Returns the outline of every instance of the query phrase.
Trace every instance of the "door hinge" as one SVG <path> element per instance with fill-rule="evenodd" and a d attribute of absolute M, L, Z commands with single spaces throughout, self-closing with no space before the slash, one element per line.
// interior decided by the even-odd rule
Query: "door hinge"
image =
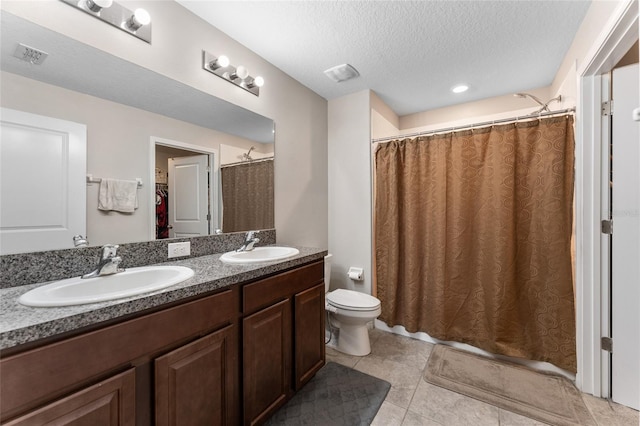
<path fill-rule="evenodd" d="M 611 235 L 613 232 L 613 221 L 611 220 L 602 220 L 601 223 L 601 231 L 603 234 L 607 234 Z"/>
<path fill-rule="evenodd" d="M 601 108 L 602 114 L 602 116 L 608 116 L 613 115 L 614 109 L 614 102 L 615 101 L 612 100 L 608 101 L 602 102 Z"/>
<path fill-rule="evenodd" d="M 608 337 L 601 337 L 601 349 L 610 352 L 612 352 L 612 338 Z"/>
<path fill-rule="evenodd" d="M 211 214 L 207 214 L 206 219 L 207 221 L 211 221 Z"/>

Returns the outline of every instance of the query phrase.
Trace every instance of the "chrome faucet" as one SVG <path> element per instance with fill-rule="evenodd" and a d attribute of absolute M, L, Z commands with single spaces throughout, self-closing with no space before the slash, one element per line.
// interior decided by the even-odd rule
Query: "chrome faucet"
<path fill-rule="evenodd" d="M 260 241 L 259 238 L 255 238 L 255 234 L 259 233 L 259 231 L 248 231 L 245 237 L 245 240 L 241 247 L 236 250 L 236 252 L 250 251 L 254 249 L 254 245 Z"/>
<path fill-rule="evenodd" d="M 102 247 L 102 253 L 98 264 L 95 270 L 82 276 L 83 279 L 113 274 L 125 271 L 118 266 L 122 259 L 118 256 L 116 256 L 119 245 L 111 245 L 109 244 Z"/>

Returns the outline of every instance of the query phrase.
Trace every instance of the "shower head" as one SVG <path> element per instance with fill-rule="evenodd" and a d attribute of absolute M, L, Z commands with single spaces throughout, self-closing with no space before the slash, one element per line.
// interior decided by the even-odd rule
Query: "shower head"
<path fill-rule="evenodd" d="M 253 146 L 251 146 L 248 152 L 242 155 L 242 159 L 247 161 L 251 161 L 252 159 L 250 155 L 251 151 L 255 149 L 255 147 Z"/>
<path fill-rule="evenodd" d="M 545 103 L 535 96 L 527 93 L 515 93 L 514 96 L 521 98 L 527 98 L 527 97 L 531 99 L 541 106 L 541 108 L 531 114 L 538 114 L 544 111 L 550 112 L 548 105 L 554 101 L 561 102 L 563 96 L 559 95 L 556 97 L 551 99 Z"/>
<path fill-rule="evenodd" d="M 518 93 L 514 94 L 515 97 L 524 98 L 528 97 L 535 101 L 537 103 L 542 106 L 546 106 L 539 98 L 533 95 L 526 93 Z"/>

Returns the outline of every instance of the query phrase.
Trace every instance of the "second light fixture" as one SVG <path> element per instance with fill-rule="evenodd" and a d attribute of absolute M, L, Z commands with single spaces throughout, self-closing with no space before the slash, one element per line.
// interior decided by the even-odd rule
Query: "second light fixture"
<path fill-rule="evenodd" d="M 261 76 L 251 77 L 247 68 L 241 65 L 235 67 L 231 65 L 228 56 L 222 55 L 217 57 L 203 50 L 203 69 L 216 75 L 259 97 L 259 89 L 264 85 L 264 80 Z"/>

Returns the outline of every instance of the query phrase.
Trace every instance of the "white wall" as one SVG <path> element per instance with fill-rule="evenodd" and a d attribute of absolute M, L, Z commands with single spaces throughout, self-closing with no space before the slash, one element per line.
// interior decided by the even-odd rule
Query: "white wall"
<path fill-rule="evenodd" d="M 131 10 L 141 6 L 148 10 L 152 18 L 153 32 L 152 44 L 144 43 L 132 36 L 103 23 L 60 1 L 1 1 L 0 6 L 4 10 L 186 84 L 274 120 L 276 125 L 277 160 L 275 164 L 275 218 L 278 243 L 326 248 L 328 244 L 327 189 L 327 101 L 323 99 L 248 49 L 172 1 L 119 1 Z M 265 83 L 257 97 L 201 69 L 201 53 L 203 49 L 227 54 L 236 64 L 244 64 L 251 72 L 264 76 Z M 143 160 L 131 158 L 136 164 Z"/>
<path fill-rule="evenodd" d="M 371 294 L 372 277 L 371 236 L 370 126 L 371 121 L 370 104 L 370 91 L 366 90 L 329 101 L 328 106 L 329 127 L 328 131 L 329 209 L 329 252 L 333 254 L 331 280 L 331 289 L 346 288 Z M 364 282 L 351 281 L 346 275 L 350 266 L 364 268 Z"/>

